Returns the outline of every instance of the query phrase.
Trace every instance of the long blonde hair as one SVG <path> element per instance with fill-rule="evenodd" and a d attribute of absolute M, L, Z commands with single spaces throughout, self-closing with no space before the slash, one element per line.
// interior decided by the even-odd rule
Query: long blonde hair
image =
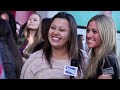
<path fill-rule="evenodd" d="M 104 64 L 106 55 L 107 55 L 111 52 L 114 52 L 116 55 L 116 26 L 113 20 L 110 16 L 102 15 L 97 15 L 93 17 L 89 20 L 87 27 L 91 21 L 95 21 L 97 25 L 97 27 L 99 31 L 100 37 L 102 42 L 98 52 L 98 55 L 95 55 L 94 49 L 92 48 L 89 49 L 90 57 L 90 65 L 89 63 L 88 68 L 84 77 L 85 78 L 94 77 L 92 76 L 96 75 L 96 71 L 98 67 L 99 61 L 100 63 L 102 59 L 103 63 L 101 64 Z"/>
<path fill-rule="evenodd" d="M 34 12 L 33 14 L 35 14 L 39 16 L 40 20 L 39 28 L 38 29 L 36 33 L 34 38 L 34 42 L 27 48 L 25 52 L 30 53 L 32 53 L 34 49 L 34 48 L 38 43 L 42 42 L 43 38 L 42 40 L 41 29 L 41 23 L 42 19 L 41 21 L 42 17 L 40 15 Z M 26 39 L 29 37 L 30 33 L 30 31 L 28 29 L 26 24 L 23 34 L 24 34 Z"/>

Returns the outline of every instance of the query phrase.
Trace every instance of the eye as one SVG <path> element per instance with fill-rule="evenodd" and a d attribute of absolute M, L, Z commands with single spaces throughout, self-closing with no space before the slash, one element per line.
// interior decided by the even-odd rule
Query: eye
<path fill-rule="evenodd" d="M 34 21 L 37 21 L 37 19 L 34 19 Z"/>
<path fill-rule="evenodd" d="M 93 30 L 94 35 L 95 34 L 99 32 L 97 30 Z"/>
<path fill-rule="evenodd" d="M 55 27 L 53 26 L 49 27 L 54 30 L 55 30 Z"/>
<path fill-rule="evenodd" d="M 65 31 L 65 29 L 60 29 L 60 31 Z"/>
<path fill-rule="evenodd" d="M 88 29 L 85 31 L 88 33 L 91 31 Z"/>

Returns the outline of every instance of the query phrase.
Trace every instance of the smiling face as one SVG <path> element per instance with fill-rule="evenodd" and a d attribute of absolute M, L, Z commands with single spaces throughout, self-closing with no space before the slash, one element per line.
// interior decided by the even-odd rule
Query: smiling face
<path fill-rule="evenodd" d="M 99 31 L 97 27 L 97 25 L 95 21 L 91 21 L 88 26 L 87 29 L 86 38 L 88 47 L 90 48 L 94 48 L 95 49 L 100 47 L 101 43 L 101 41 Z"/>
<path fill-rule="evenodd" d="M 36 14 L 32 14 L 28 20 L 27 25 L 28 28 L 31 29 L 38 29 L 38 28 L 40 24 L 40 20 L 41 18 Z"/>
<path fill-rule="evenodd" d="M 48 38 L 50 43 L 52 47 L 59 48 L 67 47 L 67 42 L 68 44 L 70 30 L 69 26 L 69 22 L 65 19 L 61 18 L 55 18 L 51 24 L 49 29 Z"/>

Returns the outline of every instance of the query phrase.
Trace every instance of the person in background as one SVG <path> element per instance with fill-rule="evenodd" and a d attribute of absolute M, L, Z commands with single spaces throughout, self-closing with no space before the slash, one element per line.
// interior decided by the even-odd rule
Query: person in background
<path fill-rule="evenodd" d="M 22 69 L 20 78 L 23 79 L 70 79 L 71 76 L 65 73 L 64 73 L 68 66 L 69 68 L 71 65 L 72 60 L 74 60 L 74 64 L 75 64 L 74 68 L 77 72 L 75 76 L 73 76 L 73 79 L 81 79 L 83 76 L 87 65 L 88 59 L 86 52 L 82 51 L 83 50 L 78 49 L 77 38 L 77 25 L 75 20 L 73 16 L 70 14 L 63 12 L 59 12 L 52 18 L 50 26 L 45 40 L 45 44 L 42 50 L 40 50 L 32 54 L 25 63 Z M 78 70 L 76 69 L 75 68 L 75 67 L 77 68 L 78 66 Z"/>
<path fill-rule="evenodd" d="M 18 39 L 20 35 L 18 34 L 20 34 L 20 30 L 21 26 L 18 21 L 17 23 L 16 21 L 16 34 Z"/>
<path fill-rule="evenodd" d="M 78 44 L 78 48 L 84 50 L 82 40 L 83 42 L 83 35 L 78 35 L 77 38 Z"/>
<path fill-rule="evenodd" d="M 43 18 L 42 20 L 41 33 L 42 37 L 44 41 L 39 43 L 34 49 L 33 52 L 35 52 L 43 48 L 44 44 L 45 44 L 45 40 L 47 36 L 47 33 L 49 29 L 51 21 L 51 18 Z"/>
<path fill-rule="evenodd" d="M 11 31 L 12 29 L 12 34 L 16 44 L 17 44 L 18 41 L 16 33 L 16 23 L 14 15 L 9 11 L 0 11 L 0 17 L 5 20 L 7 20 L 10 25 Z"/>
<path fill-rule="evenodd" d="M 116 28 L 115 24 L 113 20 L 110 16 L 101 15 L 97 15 L 93 17 L 89 20 L 87 27 L 86 38 L 87 44 L 89 48 L 90 62 L 86 71 L 86 73 L 84 77 L 86 79 L 119 79 L 119 67 L 116 54 Z"/>
<path fill-rule="evenodd" d="M 6 20 L 0 19 L 0 79 L 19 79 L 20 77 L 21 70 L 23 65 L 23 62 L 22 57 L 17 47 L 13 37 L 11 29 L 9 24 Z"/>
<path fill-rule="evenodd" d="M 42 21 L 42 28 L 41 26 L 42 29 L 41 31 L 42 35 L 42 39 L 43 37 L 44 41 L 47 36 L 46 35 L 49 29 L 51 21 L 51 18 L 43 18 Z"/>
<path fill-rule="evenodd" d="M 23 58 L 24 62 L 29 58 L 30 54 L 32 54 L 34 49 L 39 43 L 43 41 L 41 34 L 41 20 L 42 22 L 41 17 L 39 14 L 35 13 L 33 13 L 29 18 L 25 27 L 23 31 L 23 34 L 21 38 L 19 38 L 19 40 L 18 47 L 20 51 Z"/>

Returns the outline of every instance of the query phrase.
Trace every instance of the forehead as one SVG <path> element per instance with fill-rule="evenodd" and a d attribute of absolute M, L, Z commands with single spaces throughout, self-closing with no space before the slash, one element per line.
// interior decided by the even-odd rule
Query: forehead
<path fill-rule="evenodd" d="M 90 21 L 88 25 L 88 27 L 97 27 L 97 23 L 94 21 Z"/>
<path fill-rule="evenodd" d="M 39 15 L 35 14 L 33 14 L 29 17 L 32 18 L 40 19 Z"/>
<path fill-rule="evenodd" d="M 96 25 L 96 22 L 94 21 L 90 21 L 89 24 L 92 25 Z"/>
<path fill-rule="evenodd" d="M 69 23 L 67 19 L 63 18 L 55 18 L 52 23 L 56 24 L 69 25 Z"/>

